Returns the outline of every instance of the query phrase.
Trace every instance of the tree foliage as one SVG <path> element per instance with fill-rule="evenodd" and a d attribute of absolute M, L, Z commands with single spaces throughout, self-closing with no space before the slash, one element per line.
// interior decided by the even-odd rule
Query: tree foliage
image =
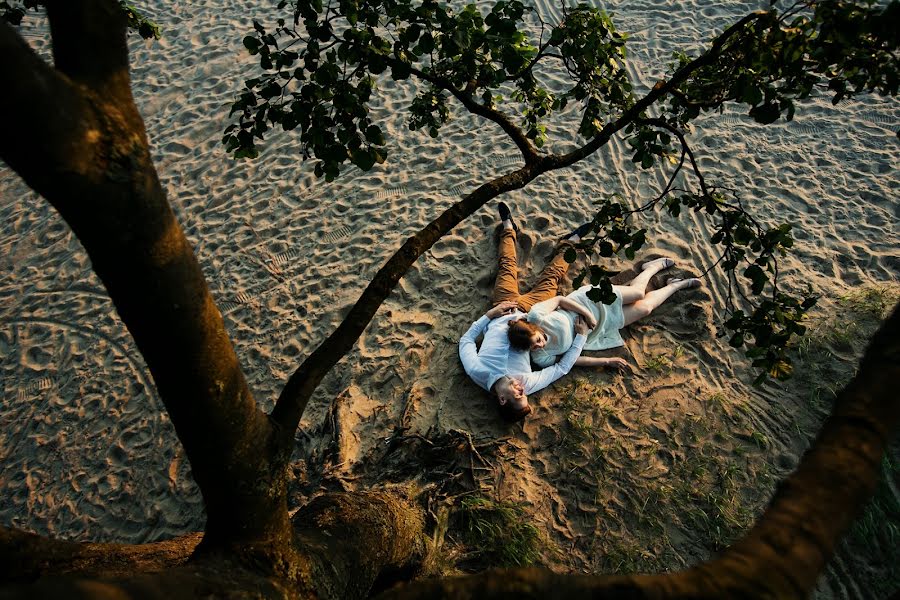
<path fill-rule="evenodd" d="M 681 143 L 681 164 L 691 164 L 700 190 L 677 190 L 673 179 L 647 207 L 664 201 L 670 210 L 703 210 L 723 220 L 721 242 L 759 254 L 789 247 L 789 230 L 759 230 L 731 193 L 705 184 L 680 127 L 647 111 L 724 53 L 733 37 L 770 12 L 750 15 L 718 37 L 707 52 L 674 70 L 670 78 L 640 98 L 623 99 L 586 144 L 564 156 L 536 152 L 539 134 L 515 124 L 477 92 L 481 83 L 447 81 L 431 73 L 433 64 L 406 63 L 410 73 L 426 82 L 421 109 L 439 124 L 447 117 L 431 109 L 443 94 L 502 127 L 522 151 L 525 166 L 477 188 L 410 239 L 381 269 L 335 332 L 302 363 L 269 415 L 257 407 L 193 251 L 167 200 L 150 157 L 148 137 L 130 91 L 125 31 L 130 17 L 115 0 L 47 1 L 55 65 L 38 56 L 7 21 L 0 18 L 0 76 L 13 83 L 0 98 L 0 109 L 17 117 L 4 121 L 0 157 L 56 209 L 78 238 L 147 363 L 203 495 L 207 519 L 202 538 L 195 534 L 160 543 L 134 546 L 66 542 L 0 527 L 0 579 L 5 597 L 109 596 L 130 597 L 255 595 L 261 597 L 365 597 L 375 586 L 409 574 L 423 548 L 422 515 L 393 493 L 381 491 L 321 495 L 289 517 L 286 492 L 287 466 L 305 403 L 324 375 L 350 348 L 406 269 L 439 238 L 495 195 L 525 185 L 540 173 L 569 166 L 603 146 L 613 134 L 631 125 L 636 147 L 653 154 L 669 134 Z M 635 577 L 558 575 L 538 568 L 416 582 L 389 591 L 396 597 L 508 597 L 526 590 L 536 596 L 721 597 L 800 597 L 810 592 L 839 539 L 874 488 L 880 458 L 900 422 L 900 405 L 894 401 L 900 342 L 900 311 L 896 310 L 873 341 L 853 382 L 839 394 L 831 417 L 793 475 L 779 487 L 762 520 L 742 539 L 711 561 L 680 572 Z M 632 228 L 625 204 L 608 197 L 600 206 L 593 235 L 599 253 L 636 251 L 643 242 L 641 230 Z M 518 77 L 541 62 L 543 36 L 532 52 L 523 39 L 503 47 L 519 53 L 520 70 L 507 73 L 512 99 L 535 110 L 519 117 L 538 126 L 549 101 L 535 88 L 517 86 Z M 621 84 L 604 83 L 606 66 L 584 87 L 583 108 Z M 454 36 L 455 15 L 445 29 L 430 30 L 432 55 L 444 36 Z M 387 53 L 384 68 L 403 76 L 403 61 Z M 360 7 L 347 1 L 339 9 L 360 24 Z M 475 12 L 469 12 L 471 40 L 484 28 Z M 748 267 L 745 276 L 758 288 L 760 275 Z M 607 30 L 600 44 L 618 48 Z M 5 2 L 3 10 L 26 7 L 26 3 Z M 384 146 L 373 130 L 371 148 Z M 576 60 L 570 68 L 585 74 Z"/>
<path fill-rule="evenodd" d="M 779 287 L 777 259 L 792 247 L 791 224 L 765 226 L 752 215 L 737 191 L 706 182 L 686 137 L 689 124 L 703 112 L 720 109 L 727 103 L 744 104 L 753 120 L 765 124 L 794 117 L 796 102 L 826 89 L 834 93 L 833 102 L 861 93 L 897 94 L 898 80 L 898 22 L 900 3 L 810 0 L 750 14 L 718 37 L 709 49 L 695 57 L 677 51 L 667 79 L 638 99 L 625 67 L 627 40 L 604 11 L 582 4 L 565 10 L 560 23 L 545 24 L 534 9 L 517 0 L 503 0 L 483 10 L 470 3 L 458 10 L 435 1 L 387 0 L 342 1 L 298 0 L 273 29 L 256 22 L 243 44 L 259 60 L 260 76 L 250 79 L 230 110 L 237 120 L 226 128 L 223 143 L 237 157 L 256 157 L 268 128 L 297 129 L 302 143 L 315 161 L 315 174 L 332 181 L 349 162 L 365 171 L 387 159 L 386 140 L 368 107 L 383 72 L 395 80 L 416 79 L 418 91 L 409 108 L 409 127 L 436 137 L 451 115 L 448 103 L 455 100 L 472 113 L 497 123 L 522 152 L 526 167 L 542 172 L 574 164 L 607 142 L 612 134 L 624 129 L 636 165 L 645 170 L 681 155 L 660 195 L 635 208 L 617 198 L 600 201 L 593 223 L 593 234 L 582 246 L 603 259 L 619 252 L 630 259 L 646 242 L 646 229 L 636 226 L 632 217 L 661 205 L 676 218 L 684 208 L 706 214 L 712 225 L 711 243 L 720 249 L 718 263 L 728 282 L 727 316 L 720 331 L 734 347 L 744 347 L 761 375 L 788 376 L 792 370 L 786 348 L 793 335 L 806 331 L 801 321 L 816 301 L 813 292 L 792 296 Z M 555 112 L 570 120 L 585 143 L 568 154 L 551 154 L 547 123 Z M 593 299 L 611 302 L 614 298 L 606 269 L 590 264 L 575 281 L 594 283 Z M 687 188 L 676 185 L 685 164 L 689 164 L 695 184 Z M 550 85 L 546 74 L 564 72 L 565 86 Z"/>

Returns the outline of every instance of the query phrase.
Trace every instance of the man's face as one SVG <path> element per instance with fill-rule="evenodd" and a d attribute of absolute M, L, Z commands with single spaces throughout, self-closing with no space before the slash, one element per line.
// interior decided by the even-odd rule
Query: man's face
<path fill-rule="evenodd" d="M 517 380 L 511 377 L 507 377 L 498 382 L 496 387 L 496 391 L 500 405 L 508 403 L 515 408 L 520 410 L 529 404 L 522 384 Z"/>

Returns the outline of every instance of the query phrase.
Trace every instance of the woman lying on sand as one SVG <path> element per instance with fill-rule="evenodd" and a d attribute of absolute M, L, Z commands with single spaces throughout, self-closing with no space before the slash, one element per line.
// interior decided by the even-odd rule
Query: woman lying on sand
<path fill-rule="evenodd" d="M 566 352 L 573 342 L 576 316 L 582 316 L 592 330 L 588 335 L 584 350 L 604 350 L 624 345 L 620 329 L 648 315 L 678 290 L 698 287 L 702 284 L 699 279 L 669 279 L 666 286 L 646 293 L 646 288 L 653 275 L 674 265 L 674 261 L 668 257 L 645 262 L 640 274 L 624 286 L 612 286 L 617 299 L 610 305 L 592 301 L 587 295 L 592 286 L 584 286 L 564 297 L 560 296 L 535 304 L 524 318 L 509 323 L 508 335 L 511 347 L 521 350 L 531 350 L 531 360 L 542 368 L 554 364 L 559 356 Z M 604 366 L 628 369 L 626 361 L 620 358 L 613 359 L 580 356 L 574 364 L 578 366 Z"/>

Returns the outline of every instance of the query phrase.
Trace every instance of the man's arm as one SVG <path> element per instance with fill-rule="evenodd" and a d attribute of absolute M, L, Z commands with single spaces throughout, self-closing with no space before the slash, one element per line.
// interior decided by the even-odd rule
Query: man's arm
<path fill-rule="evenodd" d="M 590 330 L 585 319 L 579 316 L 575 320 L 574 327 L 576 335 L 571 346 L 563 356 L 559 362 L 540 371 L 520 376 L 526 395 L 542 389 L 569 372 L 580 355 L 586 341 L 586 337 Z"/>
<path fill-rule="evenodd" d="M 472 324 L 468 330 L 464 333 L 459 342 L 459 355 L 465 371 L 468 375 L 474 379 L 474 374 L 481 365 L 476 344 L 476 338 L 485 331 L 490 321 L 502 315 L 516 309 L 516 302 L 502 302 L 488 311 L 487 313 Z"/>
<path fill-rule="evenodd" d="M 459 355 L 464 368 L 467 374 L 471 377 L 473 372 L 479 364 L 476 342 L 477 337 L 486 329 L 491 320 L 486 314 L 471 325 L 469 329 L 464 333 L 459 342 Z"/>

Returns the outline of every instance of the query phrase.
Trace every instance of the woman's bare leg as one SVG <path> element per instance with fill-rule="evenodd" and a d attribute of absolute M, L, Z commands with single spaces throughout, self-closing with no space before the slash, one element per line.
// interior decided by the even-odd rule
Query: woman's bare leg
<path fill-rule="evenodd" d="M 631 304 L 623 306 L 624 322 L 626 326 L 636 321 L 649 315 L 665 301 L 676 292 L 682 289 L 694 288 L 701 286 L 701 280 L 694 278 L 689 279 L 670 279 L 665 287 L 646 293 L 643 298 Z"/>
<path fill-rule="evenodd" d="M 650 279 L 660 271 L 671 267 L 676 263 L 670 258 L 662 258 L 649 261 L 642 266 L 642 271 L 633 279 L 624 286 L 614 286 L 622 295 L 624 305 L 630 305 L 644 298 Z"/>

